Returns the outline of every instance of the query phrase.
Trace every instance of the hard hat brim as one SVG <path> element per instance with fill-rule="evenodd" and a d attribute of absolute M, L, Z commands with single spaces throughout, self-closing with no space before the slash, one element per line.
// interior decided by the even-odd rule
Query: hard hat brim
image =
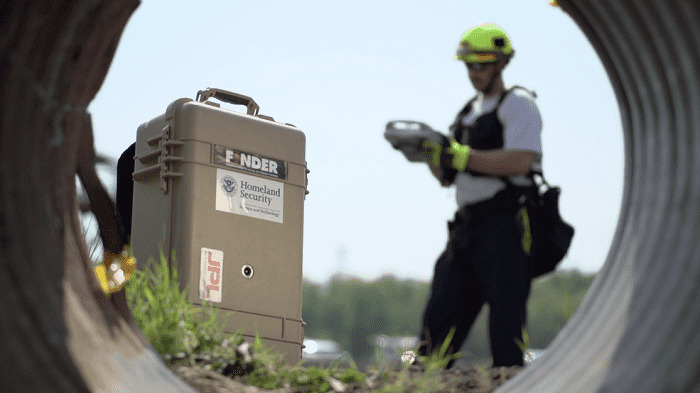
<path fill-rule="evenodd" d="M 456 59 L 470 63 L 484 63 L 495 62 L 497 59 L 497 55 L 494 53 L 483 53 L 477 52 L 465 53 L 461 53 L 457 52 L 459 53 L 455 57 Z"/>

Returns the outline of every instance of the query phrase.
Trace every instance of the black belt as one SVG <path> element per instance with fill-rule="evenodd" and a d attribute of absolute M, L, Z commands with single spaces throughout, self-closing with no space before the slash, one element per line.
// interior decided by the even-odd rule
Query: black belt
<path fill-rule="evenodd" d="M 500 191 L 493 197 L 487 200 L 464 206 L 455 215 L 456 220 L 463 220 L 467 219 L 471 221 L 475 219 L 502 213 L 515 212 L 522 206 L 521 199 L 530 189 L 529 187 L 509 187 Z"/>

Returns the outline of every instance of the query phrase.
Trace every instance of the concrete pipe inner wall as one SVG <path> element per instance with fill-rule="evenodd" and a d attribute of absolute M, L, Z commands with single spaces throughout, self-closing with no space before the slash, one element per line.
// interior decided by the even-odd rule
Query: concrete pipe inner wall
<path fill-rule="evenodd" d="M 625 147 L 625 177 L 622 207 L 615 236 L 605 263 L 576 314 L 550 346 L 544 355 L 497 392 L 687 392 L 700 390 L 700 283 L 700 76 L 700 3 L 694 0 L 560 0 L 560 7 L 570 15 L 587 36 L 601 59 L 615 91 L 622 119 Z"/>

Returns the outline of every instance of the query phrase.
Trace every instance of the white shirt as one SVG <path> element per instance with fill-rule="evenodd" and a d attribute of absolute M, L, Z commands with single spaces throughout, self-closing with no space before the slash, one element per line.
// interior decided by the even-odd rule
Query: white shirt
<path fill-rule="evenodd" d="M 497 116 L 503 127 L 504 150 L 530 151 L 537 153 L 532 165 L 533 170 L 541 170 L 542 149 L 541 140 L 542 120 L 533 95 L 527 90 L 516 88 L 509 92 L 498 109 Z M 505 188 L 506 184 L 499 177 L 479 176 L 474 176 L 467 172 L 459 172 L 456 177 L 454 183 L 456 187 L 456 202 L 460 208 L 464 206 L 472 204 L 492 198 L 499 191 Z M 470 112 L 463 116 L 461 121 L 464 126 L 472 126 L 478 118 L 493 111 L 498 103 L 500 96 L 485 98 L 480 93 L 472 104 Z M 528 185 L 531 181 L 525 176 L 519 175 L 508 178 L 516 185 Z"/>

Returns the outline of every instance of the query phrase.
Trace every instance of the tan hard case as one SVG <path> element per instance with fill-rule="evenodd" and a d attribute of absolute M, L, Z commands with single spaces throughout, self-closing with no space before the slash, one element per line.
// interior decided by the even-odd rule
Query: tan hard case
<path fill-rule="evenodd" d="M 301 359 L 305 325 L 301 318 L 303 208 L 307 187 L 307 170 L 305 158 L 305 135 L 292 125 L 276 123 L 272 118 L 258 114 L 258 105 L 249 97 L 218 89 L 198 91 L 197 101 L 185 98 L 174 101 L 163 114 L 140 126 L 137 133 L 134 179 L 132 246 L 139 268 L 143 269 L 148 258 L 159 258 L 161 248 L 168 260 L 174 254 L 180 276 L 181 288 L 189 287 L 189 298 L 199 306 L 204 298 L 221 309 L 220 315 L 230 314 L 224 328 L 231 333 L 240 329 L 248 339 L 260 335 L 264 344 L 282 353 L 288 363 L 294 364 Z M 247 106 L 246 114 L 220 108 L 208 98 Z"/>

